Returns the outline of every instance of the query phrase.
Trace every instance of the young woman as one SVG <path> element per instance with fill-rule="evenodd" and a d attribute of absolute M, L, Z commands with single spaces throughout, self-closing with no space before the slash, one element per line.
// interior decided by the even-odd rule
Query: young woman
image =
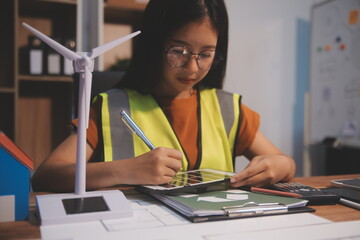
<path fill-rule="evenodd" d="M 151 0 L 144 13 L 142 32 L 135 40 L 135 47 L 132 62 L 127 72 L 115 88 L 98 96 L 92 105 L 87 140 L 87 189 L 95 189 L 122 184 L 160 184 L 170 182 L 172 177 L 179 171 L 202 168 L 211 168 L 226 171 L 234 171 L 234 160 L 236 156 L 244 155 L 251 160 L 246 168 L 231 178 L 231 186 L 236 187 L 246 185 L 261 186 L 289 180 L 295 175 L 295 165 L 293 159 L 285 155 L 259 132 L 259 115 L 241 103 L 241 96 L 221 90 L 226 69 L 228 38 L 228 16 L 223 0 Z M 76 132 L 70 136 L 51 153 L 35 173 L 32 180 L 34 191 L 73 191 L 76 159 Z M 157 148 L 150 151 L 138 137 L 131 134 L 121 120 L 120 111 L 125 109 Z"/>

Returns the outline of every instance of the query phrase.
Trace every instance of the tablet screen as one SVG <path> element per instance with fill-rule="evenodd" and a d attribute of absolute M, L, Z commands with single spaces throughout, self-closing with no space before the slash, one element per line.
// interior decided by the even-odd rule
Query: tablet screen
<path fill-rule="evenodd" d="M 187 190 L 190 188 L 202 187 L 211 184 L 224 182 L 230 179 L 234 174 L 234 173 L 227 172 L 210 169 L 200 169 L 198 170 L 193 170 L 185 172 L 178 172 L 173 178 L 171 182 L 165 184 L 157 185 L 143 185 L 142 187 L 150 190 L 163 191 L 167 191 L 169 192 L 174 190 L 179 191 L 182 189 Z"/>

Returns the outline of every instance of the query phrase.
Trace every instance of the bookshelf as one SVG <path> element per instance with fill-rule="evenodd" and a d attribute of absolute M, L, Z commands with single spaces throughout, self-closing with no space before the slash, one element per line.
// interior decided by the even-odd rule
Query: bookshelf
<path fill-rule="evenodd" d="M 42 32 L 56 39 L 73 39 L 78 41 L 79 28 L 85 28 L 80 25 L 79 6 L 90 4 L 97 6 L 103 6 L 102 13 L 97 19 L 102 25 L 93 27 L 100 28 L 106 25 L 130 26 L 130 29 L 135 29 L 139 24 L 142 12 L 146 5 L 146 1 L 138 3 L 136 0 L 108 1 L 101 2 L 101 5 L 97 2 L 84 0 L 4 0 L 0 9 L 0 35 L 5 37 L 0 37 L 0 59 L 2 64 L 0 68 L 0 130 L 4 131 L 10 138 L 34 160 L 34 170 L 53 149 L 70 134 L 73 106 L 73 77 L 69 75 L 53 75 L 41 74 L 37 75 L 31 74 L 24 68 L 28 63 L 28 56 L 24 50 L 27 46 L 30 33 L 20 23 L 25 22 Z M 98 37 L 102 39 L 113 38 L 107 35 Z M 100 35 L 104 33 L 103 29 L 97 29 Z M 114 58 L 114 56 L 108 55 L 104 58 Z"/>

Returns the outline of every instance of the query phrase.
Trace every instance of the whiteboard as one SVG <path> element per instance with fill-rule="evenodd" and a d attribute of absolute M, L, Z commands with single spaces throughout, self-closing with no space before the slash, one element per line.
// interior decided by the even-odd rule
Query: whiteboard
<path fill-rule="evenodd" d="M 332 1 L 327 1 L 313 7 L 312 12 L 311 46 L 310 53 L 310 117 L 310 139 L 312 143 L 320 142 L 327 137 L 335 137 L 344 145 L 360 147 L 360 0 L 334 0 Z"/>

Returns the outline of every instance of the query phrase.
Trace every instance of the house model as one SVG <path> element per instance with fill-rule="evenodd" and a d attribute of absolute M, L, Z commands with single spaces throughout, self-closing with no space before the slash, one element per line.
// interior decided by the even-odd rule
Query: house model
<path fill-rule="evenodd" d="M 33 171 L 33 161 L 10 139 L 2 132 L 0 130 L 0 222 L 27 220 L 29 213 L 30 180 L 31 169 Z"/>

